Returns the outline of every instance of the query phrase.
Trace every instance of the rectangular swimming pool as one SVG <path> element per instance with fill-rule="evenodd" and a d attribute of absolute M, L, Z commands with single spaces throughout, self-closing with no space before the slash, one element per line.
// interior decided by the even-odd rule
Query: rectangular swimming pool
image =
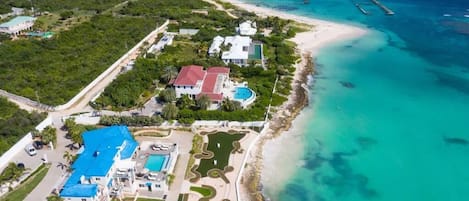
<path fill-rule="evenodd" d="M 169 155 L 164 155 L 154 154 L 150 154 L 145 164 L 145 168 L 153 172 L 159 172 L 166 167 L 167 163 L 168 163 Z"/>

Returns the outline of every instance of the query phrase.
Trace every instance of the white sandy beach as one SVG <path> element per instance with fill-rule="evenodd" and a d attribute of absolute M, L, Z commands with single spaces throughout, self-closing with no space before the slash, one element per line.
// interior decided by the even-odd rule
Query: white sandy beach
<path fill-rule="evenodd" d="M 300 129 L 311 117 L 302 112 L 292 123 L 293 126 L 288 130 L 281 133 L 280 137 L 270 139 L 274 134 L 272 130 L 268 130 L 263 139 L 265 143 L 258 142 L 256 147 L 249 154 L 250 158 L 247 161 L 248 164 L 253 164 L 258 160 L 262 160 L 261 182 L 269 186 L 270 190 L 274 191 L 278 191 L 294 173 L 297 167 L 302 165 L 301 162 L 302 153 L 304 145 L 302 143 L 303 133 Z M 293 86 L 298 82 L 294 82 L 301 79 L 301 74 L 306 66 L 307 56 L 314 56 L 320 48 L 328 44 L 341 41 L 360 37 L 366 34 L 368 30 L 358 27 L 322 20 L 294 15 L 275 10 L 241 2 L 237 0 L 223 0 L 251 12 L 253 12 L 260 16 L 275 16 L 286 19 L 290 19 L 295 21 L 313 26 L 312 30 L 300 33 L 290 40 L 296 43 L 298 50 L 302 57 L 302 61 L 296 65 L 296 71 L 294 77 Z M 274 116 L 285 116 L 285 108 L 289 105 L 295 104 L 296 98 L 293 92 Z M 241 200 L 248 200 L 249 196 L 245 189 L 241 189 L 242 195 Z M 272 122 L 272 124 L 277 124 L 281 122 Z M 255 171 L 251 169 L 245 172 Z M 249 176 L 247 172 L 244 176 Z M 278 170 L 281 166 L 281 171 Z"/>

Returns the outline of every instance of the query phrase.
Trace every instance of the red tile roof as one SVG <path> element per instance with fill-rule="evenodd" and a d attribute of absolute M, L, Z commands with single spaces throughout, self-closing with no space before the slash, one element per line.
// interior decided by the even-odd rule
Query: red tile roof
<path fill-rule="evenodd" d="M 213 93 L 214 91 L 215 85 L 217 80 L 218 74 L 212 73 L 206 75 L 202 88 L 202 92 L 205 93 Z"/>
<path fill-rule="evenodd" d="M 186 66 L 182 67 L 176 79 L 173 84 L 175 85 L 190 86 L 195 86 L 198 80 L 203 80 L 206 74 L 206 72 L 204 71 L 202 66 L 190 65 L 191 66 Z"/>
<path fill-rule="evenodd" d="M 224 73 L 229 74 L 230 70 L 230 68 L 222 67 L 210 67 L 207 71 L 207 73 Z"/>

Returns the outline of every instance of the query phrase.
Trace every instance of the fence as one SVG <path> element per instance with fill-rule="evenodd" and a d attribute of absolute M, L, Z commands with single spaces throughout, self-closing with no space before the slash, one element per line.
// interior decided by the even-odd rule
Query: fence
<path fill-rule="evenodd" d="M 0 170 L 2 170 L 14 157 L 16 155 L 26 147 L 26 145 L 31 144 L 33 140 L 31 132 L 29 132 L 6 152 L 0 157 Z M 50 125 L 52 125 L 52 118 L 48 117 L 35 127 L 37 130 L 41 131 L 46 127 Z"/>

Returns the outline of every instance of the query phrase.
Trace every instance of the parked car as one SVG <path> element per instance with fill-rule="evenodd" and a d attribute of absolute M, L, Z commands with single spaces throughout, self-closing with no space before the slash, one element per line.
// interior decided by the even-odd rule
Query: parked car
<path fill-rule="evenodd" d="M 42 141 L 34 141 L 32 145 L 33 145 L 36 150 L 38 150 L 42 149 L 44 145 Z"/>
<path fill-rule="evenodd" d="M 37 154 L 37 152 L 33 145 L 28 145 L 25 147 L 25 151 L 31 156 L 33 156 Z"/>

